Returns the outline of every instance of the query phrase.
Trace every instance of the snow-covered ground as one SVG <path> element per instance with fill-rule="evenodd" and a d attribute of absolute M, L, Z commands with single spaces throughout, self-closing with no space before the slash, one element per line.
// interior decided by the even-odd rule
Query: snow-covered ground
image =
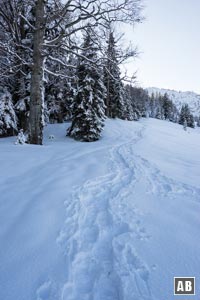
<path fill-rule="evenodd" d="M 14 138 L 0 139 L 0 300 L 7 300 L 169 300 L 173 299 L 173 276 L 196 276 L 196 295 L 200 298 L 200 239 L 199 235 L 200 219 L 200 129 L 184 131 L 182 126 L 164 121 L 151 119 L 138 122 L 130 122 L 108 119 L 102 140 L 94 143 L 79 143 L 65 137 L 66 124 L 48 126 L 45 131 L 45 146 L 14 145 Z M 50 134 L 56 135 L 53 141 L 47 140 Z"/>

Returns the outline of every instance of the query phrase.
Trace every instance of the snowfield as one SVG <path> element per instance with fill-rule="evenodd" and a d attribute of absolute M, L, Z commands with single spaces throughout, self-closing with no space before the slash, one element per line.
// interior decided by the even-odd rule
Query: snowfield
<path fill-rule="evenodd" d="M 144 119 L 138 122 L 132 122 L 117 120 L 107 120 L 103 137 L 100 141 L 92 143 L 81 143 L 65 137 L 66 124 L 48 126 L 45 130 L 45 146 L 21 145 L 15 146 L 13 138 L 0 139 L 0 163 L 1 167 L 0 184 L 0 300 L 7 300 L 169 300 L 173 299 L 173 276 L 185 277 L 196 276 L 196 296 L 200 297 L 200 163 L 200 129 L 189 129 L 185 132 L 181 125 L 153 119 Z M 49 135 L 55 135 L 55 140 L 48 140 Z"/>

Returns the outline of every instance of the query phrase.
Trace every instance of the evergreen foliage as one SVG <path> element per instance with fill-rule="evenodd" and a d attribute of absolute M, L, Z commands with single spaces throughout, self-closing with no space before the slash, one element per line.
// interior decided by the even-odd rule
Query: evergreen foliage
<path fill-rule="evenodd" d="M 190 111 L 188 104 L 184 104 L 181 109 L 179 120 L 179 124 L 184 125 L 186 123 L 188 127 L 194 128 L 195 127 L 194 118 Z"/>
<path fill-rule="evenodd" d="M 186 132 L 187 130 L 187 121 L 185 120 L 183 126 L 183 128 Z"/>
<path fill-rule="evenodd" d="M 200 127 L 200 116 L 198 117 L 197 117 L 196 121 L 197 127 Z"/>
<path fill-rule="evenodd" d="M 173 103 L 169 98 L 167 94 L 165 93 L 162 100 L 163 102 L 163 111 L 164 119 L 166 120 L 173 121 L 174 119 L 174 107 Z"/>
<path fill-rule="evenodd" d="M 23 129 L 20 129 L 20 130 L 17 137 L 16 144 L 15 142 L 16 145 L 21 144 L 22 145 L 26 143 L 26 136 L 24 134 Z"/>
<path fill-rule="evenodd" d="M 135 93 L 137 89 L 138 88 L 133 87 L 133 86 L 128 84 L 128 85 L 125 86 L 125 91 L 126 91 L 125 95 L 125 99 L 127 99 L 128 105 L 127 105 L 129 117 L 128 120 L 138 121 L 141 116 L 142 115 L 138 106 L 137 95 L 136 97 Z"/>
<path fill-rule="evenodd" d="M 106 89 L 106 95 L 105 99 L 106 109 L 106 116 L 113 118 L 127 119 L 128 115 L 127 113 L 128 107 L 127 101 L 125 101 L 125 92 L 123 84 L 121 78 L 121 74 L 117 57 L 117 47 L 113 32 L 110 30 L 107 45 L 108 43 L 106 54 L 105 64 L 104 71 L 104 82 Z"/>
<path fill-rule="evenodd" d="M 1 89 L 0 92 L 0 137 L 11 136 L 17 133 L 17 118 L 15 113 L 11 95 L 7 90 L 3 89 Z"/>
<path fill-rule="evenodd" d="M 33 24 L 34 20 L 34 12 L 32 2 L 28 3 L 22 0 L 1 1 L 1 10 L 4 14 L 0 13 L 0 28 L 3 33 L 1 39 L 3 43 L 1 44 L 0 59 L 1 73 L 0 84 L 7 87 L 7 89 L 12 95 L 12 100 L 15 108 L 15 112 L 18 118 L 18 128 L 28 129 L 29 106 L 30 98 L 30 84 L 32 56 L 32 47 L 33 29 L 28 24 Z M 2 46 L 5 45 L 5 48 Z"/>
<path fill-rule="evenodd" d="M 141 117 L 145 117 L 148 116 L 148 106 L 149 98 L 148 94 L 144 89 L 132 86 L 133 85 L 126 85 L 126 89 L 128 89 L 129 93 L 130 100 L 133 111 L 134 118 L 132 119 L 137 120 Z"/>
<path fill-rule="evenodd" d="M 177 109 L 175 105 L 166 93 L 162 96 L 161 94 L 157 93 L 155 95 L 153 92 L 151 96 L 149 96 L 149 106 L 148 104 L 149 115 L 150 117 L 159 119 L 163 120 L 167 120 L 173 122 L 177 122 L 178 114 L 179 114 Z"/>
<path fill-rule="evenodd" d="M 73 115 L 72 124 L 69 129 L 67 134 L 75 139 L 88 142 L 95 141 L 99 139 L 104 125 L 105 115 L 105 108 L 104 101 L 105 87 L 102 80 L 102 71 L 98 63 L 98 55 L 97 53 L 98 49 L 95 45 L 93 41 L 93 31 L 89 28 L 84 38 L 84 42 L 82 48 L 82 53 L 79 62 L 77 71 L 78 85 L 78 90 L 75 99 Z"/>

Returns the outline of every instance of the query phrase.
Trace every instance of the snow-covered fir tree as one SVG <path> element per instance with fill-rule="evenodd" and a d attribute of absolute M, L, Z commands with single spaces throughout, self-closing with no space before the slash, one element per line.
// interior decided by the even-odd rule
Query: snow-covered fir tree
<path fill-rule="evenodd" d="M 150 97 L 149 95 L 149 105 L 148 109 L 149 115 L 151 118 L 155 118 L 156 114 L 156 98 L 154 93 L 152 93 Z"/>
<path fill-rule="evenodd" d="M 27 130 L 28 126 L 29 107 L 30 97 L 30 78 L 32 58 L 32 41 L 33 29 L 31 26 L 34 18 L 33 5 L 33 1 L 17 0 L 11 0 L 7 1 L 1 1 L 0 18 L 1 19 L 0 26 L 0 30 L 3 34 L 1 38 L 0 66 L 2 75 L 0 79 L 1 86 L 6 86 L 8 90 L 12 95 L 13 102 L 18 119 L 18 127 Z"/>
<path fill-rule="evenodd" d="M 11 136 L 16 134 L 17 130 L 17 118 L 15 113 L 11 94 L 6 90 L 2 88 L 0 90 L 0 137 Z"/>
<path fill-rule="evenodd" d="M 156 113 L 155 118 L 161 120 L 165 119 L 164 118 L 163 115 L 162 107 L 159 105 L 158 104 L 156 111 Z"/>
<path fill-rule="evenodd" d="M 128 83 L 125 87 L 125 99 L 127 99 L 127 112 L 128 116 L 127 120 L 131 120 L 136 121 L 141 117 L 141 114 L 138 108 L 136 101 L 137 98 L 135 98 L 135 87 L 129 84 Z"/>
<path fill-rule="evenodd" d="M 137 119 L 134 113 L 133 106 L 131 102 L 131 99 L 129 94 L 127 90 L 125 88 L 124 92 L 124 95 L 125 109 L 123 113 L 123 118 L 121 118 L 129 121 L 137 120 Z"/>
<path fill-rule="evenodd" d="M 20 130 L 17 137 L 15 145 L 16 143 L 16 145 L 21 144 L 22 145 L 26 143 L 27 139 L 25 135 L 24 134 L 23 129 L 20 129 Z"/>
<path fill-rule="evenodd" d="M 69 129 L 67 134 L 77 140 L 90 142 L 95 141 L 99 139 L 104 125 L 105 115 L 105 107 L 104 100 L 105 88 L 102 79 L 102 72 L 101 68 L 98 64 L 98 49 L 94 42 L 94 38 L 92 29 L 88 28 L 84 36 L 84 40 L 77 70 L 78 86 L 78 90 L 75 99 L 72 123 L 71 127 Z"/>
<path fill-rule="evenodd" d="M 186 121 L 188 127 L 194 128 L 195 126 L 194 118 L 190 111 L 190 109 L 188 105 L 189 104 L 184 104 L 181 109 L 179 120 L 179 124 L 184 125 Z"/>
<path fill-rule="evenodd" d="M 173 105 L 172 101 L 171 101 L 166 93 L 165 93 L 163 97 L 162 98 L 162 103 L 163 111 L 164 119 L 167 120 L 173 120 Z"/>
<path fill-rule="evenodd" d="M 183 128 L 186 132 L 187 130 L 187 121 L 185 120 L 183 126 Z"/>
<path fill-rule="evenodd" d="M 127 117 L 127 104 L 125 100 L 125 93 L 123 84 L 121 78 L 121 74 L 117 57 L 117 47 L 113 32 L 114 31 L 110 30 L 108 39 L 107 44 L 108 44 L 106 54 L 104 72 L 104 81 L 106 88 L 106 95 L 105 99 L 106 109 L 106 114 L 108 117 L 115 118 L 117 117 L 122 119 L 126 119 Z"/>
<path fill-rule="evenodd" d="M 131 100 L 131 102 L 135 116 L 134 120 L 136 120 L 140 118 L 141 117 L 146 117 L 148 116 L 149 98 L 148 94 L 144 89 L 130 85 L 127 85 L 126 87 L 127 89 L 128 87 Z"/>
<path fill-rule="evenodd" d="M 148 98 L 147 96 L 147 100 L 149 104 L 146 107 L 150 117 L 159 119 L 164 120 L 168 120 L 172 122 L 177 122 L 179 113 L 178 114 L 178 110 L 172 100 L 170 100 L 168 95 L 166 94 L 162 95 L 159 93 L 152 93 Z"/>
<path fill-rule="evenodd" d="M 47 66 L 52 73 L 58 71 L 63 73 L 66 76 L 62 78 L 50 74 L 46 74 L 45 96 L 45 100 L 47 107 L 47 112 L 48 122 L 53 123 L 61 123 L 65 121 L 70 120 L 72 117 L 73 103 L 77 88 L 76 83 L 77 79 L 75 73 L 77 66 L 77 59 L 71 55 L 68 59 L 68 54 L 64 52 L 62 55 L 62 61 L 65 60 L 66 66 L 62 65 L 62 67 L 58 62 L 50 61 Z"/>
<path fill-rule="evenodd" d="M 196 118 L 196 123 L 197 127 L 200 127 L 200 116 Z"/>
<path fill-rule="evenodd" d="M 61 123 L 72 118 L 72 109 L 76 85 L 76 78 L 75 74 L 77 66 L 77 59 L 74 54 L 70 53 L 70 49 L 76 47 L 76 42 L 75 38 L 71 37 L 70 39 L 66 37 L 63 41 L 63 45 L 58 47 L 50 47 L 46 49 L 47 57 L 45 61 L 45 100 L 47 108 L 46 114 L 50 123 Z M 57 24 L 57 20 L 53 20 L 47 25 L 45 35 L 47 40 L 54 40 L 61 36 L 63 28 L 66 24 L 67 15 L 66 19 L 61 22 L 59 27 Z M 49 14 L 53 14 L 56 9 L 56 4 L 60 3 L 59 1 L 53 5 L 49 3 L 46 9 Z M 68 15 L 69 20 L 71 15 Z"/>

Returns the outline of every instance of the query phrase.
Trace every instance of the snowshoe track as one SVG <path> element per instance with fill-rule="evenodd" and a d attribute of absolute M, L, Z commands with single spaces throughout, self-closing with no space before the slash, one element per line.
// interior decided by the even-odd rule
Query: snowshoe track
<path fill-rule="evenodd" d="M 78 300 L 80 295 L 82 300 L 110 300 L 153 299 L 149 284 L 149 269 L 138 255 L 134 246 L 133 237 L 140 239 L 149 238 L 145 230 L 140 223 L 140 214 L 134 204 L 130 207 L 127 202 L 127 198 L 134 198 L 132 193 L 139 171 L 127 158 L 131 156 L 132 152 L 132 147 L 136 140 L 131 143 L 124 144 L 112 149 L 110 153 L 111 159 L 110 173 L 106 175 L 87 182 L 81 187 L 76 187 L 70 201 L 65 203 L 67 212 L 67 216 L 71 216 L 67 221 L 58 239 L 68 260 L 68 279 L 63 289 L 62 300 Z M 129 218 L 132 219 L 131 228 L 128 222 L 123 222 Z M 142 136 L 139 131 L 137 140 Z"/>
<path fill-rule="evenodd" d="M 144 193 L 153 197 L 159 194 L 161 201 L 177 197 L 177 194 L 184 195 L 188 195 L 188 199 L 196 201 L 199 199 L 200 191 L 188 185 L 185 185 L 170 179 L 163 175 L 158 169 L 143 158 L 134 153 L 134 146 L 142 137 L 145 126 L 138 133 L 137 137 L 129 142 L 115 147 L 110 152 L 110 169 L 108 174 L 86 182 L 80 187 L 75 187 L 71 199 L 65 202 L 67 219 L 65 225 L 57 240 L 63 250 L 64 255 L 66 255 L 68 272 L 67 277 L 67 281 L 62 290 L 62 300 L 79 300 L 81 294 L 81 300 L 151 300 L 155 299 L 151 290 L 150 285 L 152 266 L 148 266 L 142 258 L 137 252 L 135 245 L 135 241 L 142 242 L 147 242 L 152 238 L 148 233 L 142 221 L 144 213 L 139 210 L 135 202 L 137 195 L 135 188 L 142 183 L 144 188 Z"/>

